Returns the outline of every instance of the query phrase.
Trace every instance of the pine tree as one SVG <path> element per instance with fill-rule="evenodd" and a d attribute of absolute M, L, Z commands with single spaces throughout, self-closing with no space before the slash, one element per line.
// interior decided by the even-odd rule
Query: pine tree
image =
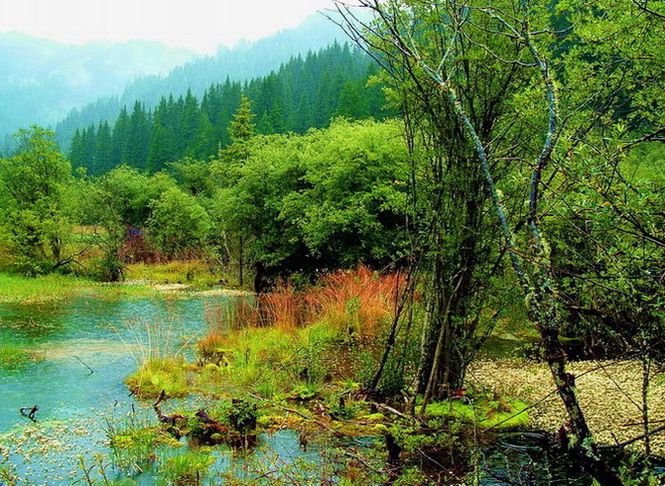
<path fill-rule="evenodd" d="M 128 113 L 126 107 L 123 107 L 120 113 L 113 129 L 112 152 L 112 158 L 115 166 L 124 163 L 128 163 L 127 156 L 127 151 L 126 149 L 128 141 L 129 127 L 130 122 Z"/>
<path fill-rule="evenodd" d="M 113 168 L 112 149 L 112 135 L 110 127 L 107 121 L 99 124 L 97 131 L 96 144 L 96 166 L 94 175 L 101 175 Z"/>
<path fill-rule="evenodd" d="M 234 145 L 239 144 L 244 144 L 250 140 L 254 136 L 255 128 L 253 121 L 255 116 L 252 112 L 250 99 L 243 95 L 242 94 L 240 106 L 229 126 L 229 132 L 231 140 Z"/>
<path fill-rule="evenodd" d="M 126 151 L 125 160 L 135 167 L 142 169 L 147 169 L 148 156 L 150 145 L 150 123 L 149 116 L 146 112 L 144 107 L 141 103 L 137 101 L 134 106 L 132 114 L 129 121 L 129 126 L 127 142 L 125 149 Z"/>
<path fill-rule="evenodd" d="M 74 134 L 70 147 L 70 151 L 69 158 L 74 168 L 85 167 L 84 153 L 84 149 L 82 139 L 81 132 L 78 128 Z"/>

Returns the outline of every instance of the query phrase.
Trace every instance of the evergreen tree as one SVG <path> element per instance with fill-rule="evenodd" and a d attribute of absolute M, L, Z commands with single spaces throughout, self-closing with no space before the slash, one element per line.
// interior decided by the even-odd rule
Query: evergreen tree
<path fill-rule="evenodd" d="M 130 122 L 126 107 L 123 107 L 113 129 L 112 150 L 112 156 L 115 166 L 125 163 L 129 163 L 126 157 L 126 148 L 128 141 L 129 128 Z"/>
<path fill-rule="evenodd" d="M 245 83 L 227 81 L 209 87 L 199 101 L 191 91 L 175 100 L 174 95 L 161 99 L 152 114 L 141 103 L 136 101 L 130 114 L 126 108 L 122 109 L 111 134 L 108 125 L 90 125 L 75 132 L 71 144 L 70 156 L 74 165 L 88 168 L 91 174 L 102 174 L 123 163 L 152 172 L 160 171 L 169 163 L 188 157 L 205 160 L 234 145 L 230 153 L 241 148 L 229 128 L 243 112 L 256 114 L 256 127 L 250 119 L 251 133 L 270 134 L 291 132 L 304 133 L 311 128 L 328 126 L 331 118 L 339 115 L 354 119 L 361 119 L 371 116 L 381 119 L 387 115 L 381 110 L 385 100 L 380 86 L 367 86 L 368 77 L 376 73 L 376 66 L 368 70 L 369 58 L 359 52 L 336 44 L 322 51 L 296 58 L 268 76 Z M 252 102 L 252 111 L 246 106 L 241 109 L 243 95 Z"/>
<path fill-rule="evenodd" d="M 96 144 L 96 170 L 94 175 L 100 175 L 110 170 L 113 166 L 113 156 L 112 133 L 109 125 L 106 121 L 99 124 L 97 131 Z"/>
<path fill-rule="evenodd" d="M 134 106 L 132 114 L 129 121 L 128 137 L 125 149 L 126 157 L 125 155 L 124 160 L 132 165 L 141 169 L 147 169 L 148 156 L 150 147 L 150 127 L 149 116 L 140 102 L 136 102 Z"/>
<path fill-rule="evenodd" d="M 74 168 L 85 167 L 86 163 L 84 153 L 84 148 L 80 129 L 77 129 L 74 134 L 71 144 L 70 149 L 69 158 Z"/>

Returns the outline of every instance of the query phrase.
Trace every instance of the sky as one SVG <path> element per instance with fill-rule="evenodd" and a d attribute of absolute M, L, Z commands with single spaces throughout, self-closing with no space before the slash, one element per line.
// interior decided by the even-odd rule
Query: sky
<path fill-rule="evenodd" d="M 241 39 L 256 40 L 287 28 L 295 27 L 307 17 L 318 10 L 332 7 L 332 0 L 0 0 L 0 32 L 18 31 L 32 36 L 50 39 L 70 44 L 83 44 L 93 41 L 119 42 L 137 39 L 157 41 L 170 45 L 185 47 L 201 53 L 213 53 L 219 45 L 231 46 Z"/>

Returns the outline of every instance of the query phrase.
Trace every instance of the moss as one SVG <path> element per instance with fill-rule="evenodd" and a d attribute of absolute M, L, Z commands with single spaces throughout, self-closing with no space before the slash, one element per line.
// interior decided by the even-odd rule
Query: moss
<path fill-rule="evenodd" d="M 190 381 L 186 365 L 180 358 L 152 358 L 144 362 L 138 370 L 132 374 L 125 380 L 130 389 L 139 396 L 144 397 L 157 397 L 163 390 L 169 397 L 185 396 L 191 392 Z"/>
<path fill-rule="evenodd" d="M 499 399 L 493 400 L 482 398 L 474 401 L 455 399 L 432 403 L 426 407 L 425 415 L 432 418 L 441 417 L 453 419 L 473 424 L 483 429 L 494 428 L 498 430 L 526 427 L 529 423 L 529 412 L 517 413 L 528 408 L 527 404 L 516 398 Z"/>

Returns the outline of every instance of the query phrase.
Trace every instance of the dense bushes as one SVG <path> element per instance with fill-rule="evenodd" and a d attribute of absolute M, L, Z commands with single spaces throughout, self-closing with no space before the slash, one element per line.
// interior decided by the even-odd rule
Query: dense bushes
<path fill-rule="evenodd" d="M 249 104 L 245 103 L 247 136 L 211 161 L 188 160 L 170 165 L 173 174 L 162 172 L 150 175 L 128 166 L 120 166 L 99 177 L 73 177 L 70 166 L 50 140 L 51 134 L 37 130 L 27 140 L 26 151 L 2 164 L 3 216 L 3 244 L 24 268 L 28 258 L 33 267 L 40 261 L 51 261 L 50 267 L 32 271 L 47 271 L 55 266 L 81 271 L 105 280 L 121 280 L 126 262 L 150 262 L 207 256 L 232 268 L 253 269 L 259 284 L 301 272 L 308 281 L 318 270 L 351 267 L 362 261 L 375 268 L 391 264 L 405 244 L 404 224 L 406 201 L 406 152 L 397 123 L 336 120 L 328 130 L 313 130 L 304 135 L 280 135 L 253 137 Z M 35 165 L 39 159 L 45 165 L 41 173 Z M 40 159 L 37 149 L 47 154 Z M 233 150 L 241 143 L 242 151 Z"/>

